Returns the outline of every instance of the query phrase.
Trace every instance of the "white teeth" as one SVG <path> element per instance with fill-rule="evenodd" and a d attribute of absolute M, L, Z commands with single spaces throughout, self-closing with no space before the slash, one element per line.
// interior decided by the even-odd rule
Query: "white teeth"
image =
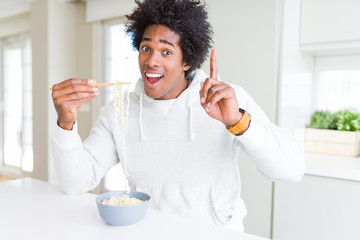
<path fill-rule="evenodd" d="M 154 78 L 161 77 L 164 75 L 158 74 L 146 73 L 146 76 L 149 77 Z"/>

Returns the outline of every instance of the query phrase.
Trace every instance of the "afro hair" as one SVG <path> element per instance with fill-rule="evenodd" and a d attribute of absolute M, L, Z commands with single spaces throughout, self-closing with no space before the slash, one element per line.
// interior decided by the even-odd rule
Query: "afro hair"
<path fill-rule="evenodd" d="M 144 0 L 143 2 L 136 0 L 138 6 L 131 15 L 126 16 L 128 20 L 126 27 L 126 32 L 131 36 L 133 47 L 138 50 L 140 46 L 145 29 L 151 25 L 163 25 L 180 35 L 180 40 L 179 45 L 182 51 L 183 56 L 183 60 L 187 65 L 191 66 L 185 73 L 186 76 L 194 70 L 200 68 L 201 64 L 205 61 L 211 47 L 212 41 L 211 36 L 213 33 L 210 25 L 207 19 L 208 17 L 205 8 L 205 3 L 199 0 Z"/>

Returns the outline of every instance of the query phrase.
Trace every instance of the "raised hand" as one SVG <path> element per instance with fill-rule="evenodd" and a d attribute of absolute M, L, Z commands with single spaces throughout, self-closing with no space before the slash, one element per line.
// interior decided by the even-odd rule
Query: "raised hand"
<path fill-rule="evenodd" d="M 234 125 L 239 121 L 242 115 L 239 111 L 238 103 L 236 97 L 234 89 L 230 85 L 218 80 L 218 71 L 216 59 L 216 53 L 215 49 L 213 49 L 210 56 L 210 78 L 205 79 L 205 82 L 201 82 L 200 99 L 201 104 L 204 109 L 209 116 L 222 122 L 227 127 Z"/>
<path fill-rule="evenodd" d="M 73 78 L 64 81 L 58 84 L 55 84 L 52 88 L 52 96 L 55 108 L 57 112 L 58 116 L 58 125 L 62 128 L 67 130 L 71 130 L 75 121 L 76 121 L 78 111 L 81 105 L 92 100 L 100 94 L 98 88 L 89 86 L 89 84 L 96 84 L 96 80 L 90 79 L 79 79 Z"/>

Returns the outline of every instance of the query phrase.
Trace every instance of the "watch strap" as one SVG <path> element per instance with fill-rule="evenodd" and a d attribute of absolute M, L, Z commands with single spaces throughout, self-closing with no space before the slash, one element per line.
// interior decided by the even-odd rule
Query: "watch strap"
<path fill-rule="evenodd" d="M 251 121 L 251 117 L 250 114 L 243 109 L 239 108 L 239 111 L 243 114 L 240 120 L 234 125 L 227 128 L 227 130 L 231 133 L 235 135 L 242 135 L 248 128 Z"/>

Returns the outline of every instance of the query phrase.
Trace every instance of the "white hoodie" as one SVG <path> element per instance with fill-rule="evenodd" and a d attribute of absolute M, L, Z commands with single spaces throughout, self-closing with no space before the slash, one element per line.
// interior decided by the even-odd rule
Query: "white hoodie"
<path fill-rule="evenodd" d="M 246 208 L 240 196 L 241 191 L 239 170 L 236 156 L 240 146 L 253 160 L 259 171 L 272 180 L 283 180 L 298 181 L 304 173 L 304 163 L 303 152 L 296 141 L 270 122 L 262 110 L 241 87 L 233 85 L 240 107 L 250 113 L 252 119 L 249 129 L 241 136 L 235 136 L 228 132 L 224 125 L 219 121 L 209 117 L 200 104 L 200 82 L 208 78 L 204 72 L 198 70 L 189 75 L 190 85 L 174 100 L 155 100 L 145 95 L 142 78 L 137 83 L 135 91 L 130 93 L 130 106 L 128 131 L 126 138 L 127 167 L 129 175 L 129 182 L 131 189 L 148 193 L 152 199 L 152 207 L 159 210 L 186 216 L 200 218 L 208 222 L 227 225 L 237 223 L 241 225 L 246 213 Z M 73 131 L 65 131 L 58 126 L 51 143 L 51 148 L 60 185 L 69 194 L 85 192 L 96 187 L 108 170 L 124 158 L 124 153 L 121 127 L 114 129 L 114 110 L 111 102 L 103 109 L 88 138 L 82 143 L 75 123 Z"/>

